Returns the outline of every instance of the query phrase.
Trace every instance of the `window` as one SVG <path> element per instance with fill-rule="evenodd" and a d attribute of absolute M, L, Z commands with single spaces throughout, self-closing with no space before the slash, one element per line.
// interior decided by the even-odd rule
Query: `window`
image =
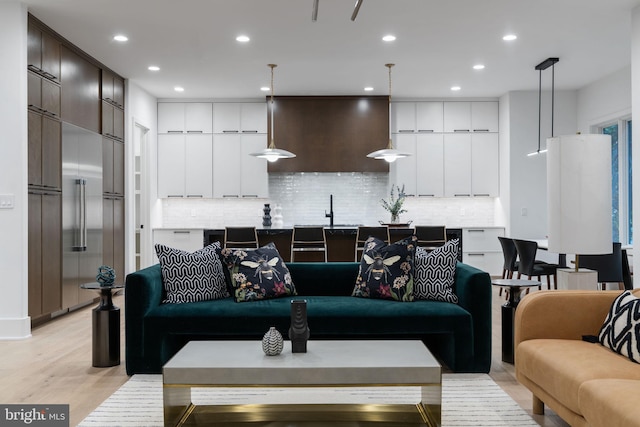
<path fill-rule="evenodd" d="M 632 211 L 632 145 L 631 120 L 619 120 L 601 127 L 599 132 L 611 136 L 612 186 L 612 224 L 613 240 L 625 244 L 633 244 Z"/>

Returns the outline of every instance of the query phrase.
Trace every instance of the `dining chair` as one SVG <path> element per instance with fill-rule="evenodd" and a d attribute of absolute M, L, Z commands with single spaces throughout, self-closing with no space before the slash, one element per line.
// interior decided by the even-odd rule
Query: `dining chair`
<path fill-rule="evenodd" d="M 355 261 L 358 262 L 361 260 L 362 254 L 364 248 L 364 244 L 369 237 L 375 237 L 380 239 L 384 241 L 388 244 L 390 244 L 390 237 L 389 230 L 388 226 L 359 226 L 357 230 L 356 236 L 355 253 Z"/>
<path fill-rule="evenodd" d="M 446 226 L 421 226 L 415 225 L 414 232 L 417 238 L 417 245 L 429 251 L 431 251 L 445 244 L 447 240 L 446 231 Z"/>
<path fill-rule="evenodd" d="M 242 249 L 254 249 L 259 247 L 257 232 L 255 227 L 226 227 L 224 239 L 225 243 L 225 248 Z"/>
<path fill-rule="evenodd" d="M 503 256 L 503 260 L 502 279 L 512 279 L 514 272 L 518 272 L 517 251 L 513 239 L 505 237 L 498 236 L 499 241 L 502 249 Z M 501 286 L 499 290 L 499 295 L 502 295 L 503 288 Z"/>
<path fill-rule="evenodd" d="M 324 262 L 327 262 L 327 247 L 325 229 L 321 226 L 294 226 L 292 232 L 291 257 L 291 262 L 294 262 L 295 252 L 323 252 Z"/>
<path fill-rule="evenodd" d="M 517 239 L 513 239 L 519 259 L 518 264 L 518 273 L 517 278 L 520 279 L 524 275 L 528 276 L 529 281 L 534 275 L 540 281 L 541 276 L 546 276 L 547 282 L 547 289 L 551 289 L 551 277 L 553 277 L 553 288 L 557 290 L 557 272 L 558 264 L 553 264 L 540 261 L 535 259 L 538 248 L 537 242 L 533 241 Z"/>
<path fill-rule="evenodd" d="M 597 271 L 597 280 L 602 290 L 606 290 L 607 283 L 617 283 L 620 290 L 624 289 L 623 262 L 621 243 L 613 242 L 612 253 L 608 254 L 594 255 L 579 255 L 579 267 Z"/>

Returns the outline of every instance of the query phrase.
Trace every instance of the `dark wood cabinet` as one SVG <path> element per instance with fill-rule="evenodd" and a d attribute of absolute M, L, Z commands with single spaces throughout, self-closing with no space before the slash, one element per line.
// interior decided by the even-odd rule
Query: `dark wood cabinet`
<path fill-rule="evenodd" d="M 103 264 L 110 266 L 115 270 L 117 276 L 116 281 L 121 283 L 124 279 L 124 257 L 125 238 L 124 227 L 124 199 L 121 197 L 103 197 Z"/>
<path fill-rule="evenodd" d="M 40 75 L 49 80 L 55 81 L 59 81 L 61 68 L 61 43 L 55 37 L 36 25 L 31 20 L 28 25 L 28 50 L 27 55 L 28 69 Z"/>
<path fill-rule="evenodd" d="M 62 308 L 61 284 L 62 280 L 62 197 L 60 193 L 34 191 L 30 191 L 28 199 L 29 206 L 28 213 L 28 293 L 29 297 L 28 308 L 29 315 L 33 318 L 52 313 Z"/>
<path fill-rule="evenodd" d="M 100 70 L 101 69 L 69 48 L 62 46 L 61 53 L 62 62 L 61 73 L 61 114 L 62 120 L 83 128 L 97 133 L 101 132 Z"/>
<path fill-rule="evenodd" d="M 29 110 L 28 115 L 28 185 L 56 189 L 60 190 L 61 186 L 62 147 L 61 146 L 61 123 L 58 121 Z"/>
<path fill-rule="evenodd" d="M 124 195 L 124 144 L 109 138 L 103 137 L 103 193 L 106 195 Z"/>
<path fill-rule="evenodd" d="M 60 86 L 56 83 L 50 81 L 34 73 L 30 72 L 28 74 L 28 105 L 29 109 L 48 115 L 55 118 L 59 118 L 60 114 Z"/>
<path fill-rule="evenodd" d="M 121 109 L 105 101 L 102 101 L 102 135 L 113 138 L 119 141 L 124 141 L 124 111 Z"/>
<path fill-rule="evenodd" d="M 124 80 L 108 70 L 102 69 L 101 90 L 101 98 L 106 101 L 122 109 L 124 108 Z"/>

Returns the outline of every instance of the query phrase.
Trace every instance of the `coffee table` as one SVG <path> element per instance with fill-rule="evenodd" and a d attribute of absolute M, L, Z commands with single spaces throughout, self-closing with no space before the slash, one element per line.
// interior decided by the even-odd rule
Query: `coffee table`
<path fill-rule="evenodd" d="M 405 423 L 422 426 L 441 426 L 441 366 L 420 340 L 385 341 L 381 340 L 359 340 L 355 341 L 309 341 L 307 353 L 292 353 L 290 341 L 285 342 L 285 349 L 280 356 L 266 356 L 262 351 L 260 341 L 191 341 L 163 367 L 164 426 L 198 425 L 199 420 L 210 425 L 275 421 L 313 421 L 317 422 L 358 421 L 387 423 Z M 190 390 L 195 387 L 258 387 L 262 388 L 317 387 L 399 387 L 419 387 L 421 401 L 407 404 L 329 404 L 323 403 L 301 404 L 269 404 L 193 405 Z"/>

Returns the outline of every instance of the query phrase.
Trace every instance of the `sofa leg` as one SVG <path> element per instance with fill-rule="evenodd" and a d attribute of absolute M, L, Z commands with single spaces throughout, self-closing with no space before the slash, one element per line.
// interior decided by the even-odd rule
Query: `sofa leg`
<path fill-rule="evenodd" d="M 533 395 L 532 412 L 536 415 L 544 415 L 544 402 L 541 400 L 535 395 Z"/>

